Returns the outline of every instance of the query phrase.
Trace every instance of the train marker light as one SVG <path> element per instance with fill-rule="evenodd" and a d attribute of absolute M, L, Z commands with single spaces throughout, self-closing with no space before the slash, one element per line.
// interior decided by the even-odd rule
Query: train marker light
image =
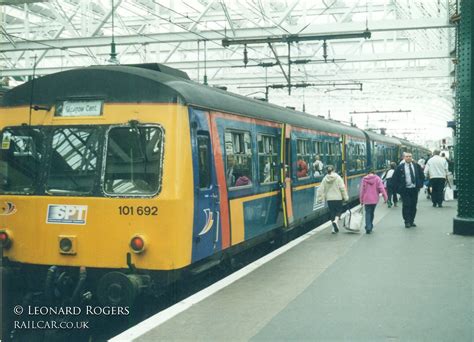
<path fill-rule="evenodd" d="M 59 246 L 59 250 L 60 254 L 73 255 L 77 254 L 76 253 L 76 237 L 74 236 L 59 236 L 58 238 Z"/>
<path fill-rule="evenodd" d="M 4 230 L 0 230 L 0 244 L 1 244 L 3 248 L 7 249 L 11 246 L 12 242 L 12 240 L 9 234 Z"/>
<path fill-rule="evenodd" d="M 132 237 L 132 238 L 130 242 L 130 246 L 133 252 L 139 254 L 137 253 L 142 253 L 145 249 L 145 242 L 142 236 L 137 235 L 137 236 Z"/>

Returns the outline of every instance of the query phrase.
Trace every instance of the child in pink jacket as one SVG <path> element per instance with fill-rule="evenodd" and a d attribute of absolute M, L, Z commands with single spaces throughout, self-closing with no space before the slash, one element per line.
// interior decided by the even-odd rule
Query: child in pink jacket
<path fill-rule="evenodd" d="M 385 202 L 387 202 L 388 197 L 384 186 L 382 181 L 380 177 L 375 174 L 372 169 L 361 181 L 360 190 L 360 203 L 365 206 L 365 213 L 366 221 L 365 225 L 366 233 L 369 234 L 372 232 L 374 215 L 375 208 L 379 200 L 379 194 L 383 195 Z"/>

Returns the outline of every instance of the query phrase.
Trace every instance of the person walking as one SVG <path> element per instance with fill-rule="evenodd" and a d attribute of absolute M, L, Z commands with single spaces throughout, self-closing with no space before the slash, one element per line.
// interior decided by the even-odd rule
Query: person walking
<path fill-rule="evenodd" d="M 317 202 L 320 203 L 326 200 L 330 213 L 330 217 L 333 228 L 332 231 L 333 234 L 339 231 L 338 221 L 342 213 L 343 205 L 343 201 L 348 201 L 349 198 L 344 182 L 340 176 L 334 171 L 334 167 L 332 165 L 328 165 L 326 169 L 327 173 L 323 179 L 317 193 Z"/>
<path fill-rule="evenodd" d="M 419 165 L 413 162 L 411 153 L 406 152 L 404 158 L 404 163 L 397 166 L 392 177 L 394 187 L 401 196 L 403 204 L 402 205 L 402 214 L 405 224 L 405 228 L 416 227 L 415 220 L 416 215 L 419 190 L 423 187 L 424 175 Z"/>
<path fill-rule="evenodd" d="M 445 158 L 440 156 L 440 150 L 433 150 L 433 157 L 428 160 L 425 167 L 424 173 L 425 177 L 429 177 L 430 181 L 430 185 L 432 188 L 431 192 L 431 196 L 433 207 L 442 207 L 442 203 L 444 199 L 444 195 L 443 192 L 448 174 L 448 163 Z"/>
<path fill-rule="evenodd" d="M 392 205 L 396 207 L 397 207 L 398 199 L 397 193 L 394 187 L 392 179 L 395 170 L 397 166 L 396 162 L 391 162 L 390 165 L 390 169 L 387 170 L 383 176 L 382 179 L 385 183 L 385 187 L 387 192 L 388 198 L 387 202 L 389 209 Z"/>
<path fill-rule="evenodd" d="M 365 211 L 365 229 L 367 234 L 371 234 L 373 227 L 373 223 L 375 208 L 379 200 L 379 194 L 382 194 L 386 203 L 388 198 L 385 188 L 382 181 L 380 177 L 375 174 L 374 170 L 370 170 L 366 176 L 362 178 L 360 186 L 360 192 L 359 196 L 361 205 L 364 205 Z"/>

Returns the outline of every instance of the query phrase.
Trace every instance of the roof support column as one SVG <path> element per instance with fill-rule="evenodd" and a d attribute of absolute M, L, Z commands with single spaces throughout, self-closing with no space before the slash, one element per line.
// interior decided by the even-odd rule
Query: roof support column
<path fill-rule="evenodd" d="M 456 99 L 456 114 L 457 118 L 456 131 L 456 174 L 458 193 L 458 215 L 454 218 L 453 233 L 461 235 L 474 235 L 474 170 L 472 166 L 472 157 L 474 154 L 474 120 L 472 100 L 474 96 L 472 84 L 473 68 L 472 49 L 474 25 L 474 3 L 470 0 L 461 0 L 461 18 L 458 25 L 458 45 L 457 49 L 459 61 L 458 67 L 456 73 L 457 80 Z"/>

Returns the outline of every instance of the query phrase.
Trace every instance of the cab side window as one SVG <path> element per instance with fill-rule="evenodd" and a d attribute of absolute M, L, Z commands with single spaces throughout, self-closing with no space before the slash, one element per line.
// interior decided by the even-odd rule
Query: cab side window
<path fill-rule="evenodd" d="M 211 172 L 210 174 L 211 166 L 210 168 L 211 163 L 210 158 L 211 154 L 210 149 L 210 138 L 208 132 L 198 132 L 197 139 L 198 156 L 199 178 L 199 185 L 200 189 L 209 188 L 211 184 Z"/>

